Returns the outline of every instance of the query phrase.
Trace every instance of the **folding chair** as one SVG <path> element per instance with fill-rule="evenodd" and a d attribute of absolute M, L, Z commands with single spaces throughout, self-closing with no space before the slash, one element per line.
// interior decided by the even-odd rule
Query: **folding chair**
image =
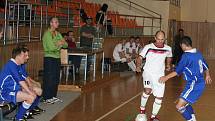
<path fill-rule="evenodd" d="M 75 81 L 75 68 L 74 64 L 69 64 L 68 59 L 68 50 L 66 49 L 61 49 L 61 54 L 60 52 L 61 60 L 61 65 L 60 76 L 60 80 L 62 76 L 62 72 L 63 70 L 66 76 L 66 85 L 68 81 L 69 71 L 69 70 L 72 66 L 73 76 L 73 81 Z"/>

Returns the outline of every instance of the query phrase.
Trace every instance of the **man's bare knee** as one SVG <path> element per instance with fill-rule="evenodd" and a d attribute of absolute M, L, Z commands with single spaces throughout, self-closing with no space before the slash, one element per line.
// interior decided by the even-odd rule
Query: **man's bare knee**
<path fill-rule="evenodd" d="M 149 88 L 145 88 L 144 90 L 145 94 L 150 95 L 152 91 L 153 90 Z"/>
<path fill-rule="evenodd" d="M 37 96 L 41 96 L 42 94 L 42 89 L 38 87 L 34 87 L 34 89 L 33 89 L 35 92 Z"/>
<path fill-rule="evenodd" d="M 177 109 L 179 110 L 184 107 L 186 107 L 188 103 L 183 99 L 180 98 L 178 101 L 177 105 L 176 106 Z"/>
<path fill-rule="evenodd" d="M 32 104 L 34 102 L 35 98 L 33 95 L 29 95 L 26 100 L 27 103 Z"/>
<path fill-rule="evenodd" d="M 42 90 L 43 89 L 39 88 L 38 89 L 36 92 L 37 96 L 41 96 L 42 94 Z"/>
<path fill-rule="evenodd" d="M 177 111 L 178 110 L 182 108 L 183 107 L 185 106 L 183 104 L 182 106 L 179 102 L 176 106 Z"/>

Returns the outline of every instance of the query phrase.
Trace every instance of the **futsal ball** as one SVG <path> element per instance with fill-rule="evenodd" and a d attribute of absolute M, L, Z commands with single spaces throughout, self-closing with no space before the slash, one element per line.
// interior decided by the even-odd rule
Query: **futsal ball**
<path fill-rule="evenodd" d="M 147 121 L 147 117 L 146 114 L 138 114 L 135 120 L 136 121 Z"/>

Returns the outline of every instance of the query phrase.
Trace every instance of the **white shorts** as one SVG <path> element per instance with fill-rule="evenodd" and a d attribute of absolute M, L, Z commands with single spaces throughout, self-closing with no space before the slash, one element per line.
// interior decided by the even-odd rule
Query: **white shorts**
<path fill-rule="evenodd" d="M 163 97 L 165 89 L 165 84 L 161 83 L 158 82 L 159 78 L 164 75 L 160 75 L 152 74 L 148 72 L 146 72 L 144 71 L 142 75 L 143 77 L 143 82 L 144 88 L 148 88 L 152 89 L 152 92 L 155 97 Z"/>

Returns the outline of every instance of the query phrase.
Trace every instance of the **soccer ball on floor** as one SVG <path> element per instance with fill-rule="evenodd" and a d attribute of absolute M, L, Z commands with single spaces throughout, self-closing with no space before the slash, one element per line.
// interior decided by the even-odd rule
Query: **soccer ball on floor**
<path fill-rule="evenodd" d="M 147 117 L 146 114 L 138 114 L 136 117 L 135 121 L 147 121 Z"/>

